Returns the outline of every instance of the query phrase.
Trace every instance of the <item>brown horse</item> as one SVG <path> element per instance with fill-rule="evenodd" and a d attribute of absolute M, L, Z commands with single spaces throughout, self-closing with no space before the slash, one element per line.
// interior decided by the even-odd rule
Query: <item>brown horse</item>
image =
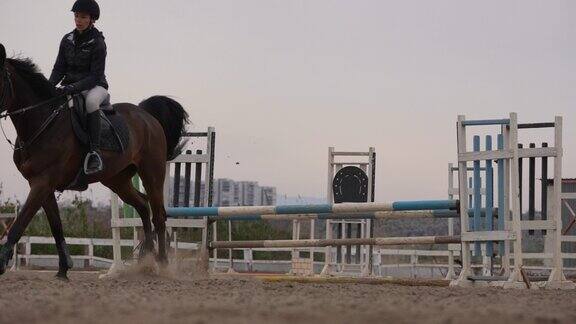
<path fill-rule="evenodd" d="M 0 43 L 0 117 L 10 117 L 18 136 L 13 157 L 15 164 L 30 186 L 30 192 L 7 236 L 7 242 L 0 251 L 0 274 L 5 272 L 6 266 L 13 254 L 13 248 L 40 207 L 44 209 L 57 247 L 59 258 L 59 269 L 57 277 L 67 278 L 67 271 L 73 266 L 65 241 L 55 193 L 64 189 L 74 180 L 83 160 L 85 151 L 72 131 L 71 110 L 66 107 L 67 97 L 57 97 L 54 87 L 39 71 L 30 59 L 7 58 L 4 46 Z M 100 182 L 117 194 L 122 200 L 135 208 L 142 220 L 145 237 L 142 254 L 154 252 L 154 240 L 148 207 L 150 203 L 153 224 L 158 240 L 158 252 L 157 259 L 160 264 L 166 264 L 165 225 L 166 214 L 163 202 L 163 186 L 167 161 L 175 157 L 188 117 L 182 106 L 172 99 L 162 96 L 155 96 L 141 102 L 138 106 L 127 103 L 114 104 L 115 112 L 123 117 L 129 129 L 129 143 L 122 153 L 103 151 L 104 172 L 88 176 L 88 183 Z M 137 173 L 141 178 L 147 194 L 138 191 L 131 185 L 131 178 Z"/>

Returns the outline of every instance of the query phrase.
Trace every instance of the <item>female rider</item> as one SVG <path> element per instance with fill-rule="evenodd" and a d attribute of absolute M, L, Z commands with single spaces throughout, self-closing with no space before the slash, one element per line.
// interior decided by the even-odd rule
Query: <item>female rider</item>
<path fill-rule="evenodd" d="M 76 0 L 71 10 L 74 14 L 75 28 L 72 32 L 66 34 L 61 41 L 57 58 L 49 80 L 55 85 L 62 84 L 57 90 L 59 94 L 66 95 L 77 93 L 82 93 L 85 98 L 85 104 L 88 115 L 88 128 L 90 139 L 90 151 L 85 159 L 84 168 L 86 174 L 93 174 L 103 170 L 103 164 L 100 154 L 100 116 L 99 107 L 104 101 L 109 100 L 108 87 L 105 75 L 105 61 L 107 52 L 103 34 L 94 27 L 95 22 L 99 19 L 100 10 L 96 0 Z"/>

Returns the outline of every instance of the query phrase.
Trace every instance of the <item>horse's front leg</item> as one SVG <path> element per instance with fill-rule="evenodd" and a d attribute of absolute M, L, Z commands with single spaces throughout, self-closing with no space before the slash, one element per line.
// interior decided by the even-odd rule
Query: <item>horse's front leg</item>
<path fill-rule="evenodd" d="M 67 271 L 73 267 L 73 261 L 69 253 L 65 240 L 62 224 L 57 203 L 54 193 L 50 193 L 42 205 L 47 217 L 56 246 L 59 258 L 59 269 L 56 277 L 67 280 Z"/>
<path fill-rule="evenodd" d="M 21 237 L 33 217 L 46 199 L 49 194 L 53 194 L 54 190 L 50 185 L 48 181 L 43 180 L 31 182 L 31 189 L 25 203 L 20 211 L 18 216 L 14 222 L 7 236 L 7 242 L 0 250 L 0 275 L 4 273 L 7 265 L 13 255 L 13 249 Z"/>

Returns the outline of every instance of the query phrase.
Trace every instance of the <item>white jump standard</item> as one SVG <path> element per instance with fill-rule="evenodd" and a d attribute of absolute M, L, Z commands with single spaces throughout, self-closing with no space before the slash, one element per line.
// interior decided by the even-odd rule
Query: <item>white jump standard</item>
<path fill-rule="evenodd" d="M 543 282 L 542 287 L 550 289 L 574 289 L 575 284 L 564 277 L 561 248 L 561 232 L 562 222 L 560 212 L 562 153 L 562 117 L 556 117 L 554 122 L 548 123 L 518 124 L 516 113 L 511 113 L 509 118 L 494 120 L 466 120 L 464 116 L 459 116 L 457 121 L 459 195 L 460 199 L 462 250 L 462 269 L 459 278 L 450 283 L 454 286 L 497 285 L 506 288 L 528 288 L 530 280 L 524 275 L 523 266 L 524 258 L 530 254 L 523 251 L 522 244 L 522 231 L 539 230 L 546 230 L 546 234 L 554 240 L 554 246 L 551 253 L 551 272 L 547 281 Z M 519 158 L 535 158 L 544 157 L 553 158 L 554 184 L 552 198 L 548 207 L 548 219 L 521 221 L 519 185 Z M 467 181 L 468 163 L 474 162 L 476 170 L 482 160 L 489 164 L 493 161 L 498 163 L 497 181 L 493 182 L 492 174 L 485 176 L 489 187 L 492 183 L 498 183 L 498 222 L 481 228 L 475 218 L 474 226 L 470 226 L 469 217 L 462 217 L 462 212 L 469 210 L 468 199 L 463 199 L 469 196 Z M 479 242 L 499 242 L 503 248 L 499 249 L 501 255 L 502 273 L 477 276 L 472 271 L 472 257 L 470 244 Z M 498 150 L 493 150 L 489 143 L 484 150 L 480 150 L 477 142 L 473 151 L 468 151 L 467 142 L 467 127 L 496 126 L 500 129 L 498 137 Z M 518 129 L 552 128 L 555 146 L 538 148 L 518 148 Z M 479 208 L 480 200 L 480 181 L 474 181 L 475 208 Z M 493 193 L 486 189 L 486 201 L 489 205 L 493 200 Z M 510 258 L 514 261 L 512 266 Z M 478 178 L 478 170 L 475 175 Z M 487 210 L 492 206 L 486 206 Z"/>

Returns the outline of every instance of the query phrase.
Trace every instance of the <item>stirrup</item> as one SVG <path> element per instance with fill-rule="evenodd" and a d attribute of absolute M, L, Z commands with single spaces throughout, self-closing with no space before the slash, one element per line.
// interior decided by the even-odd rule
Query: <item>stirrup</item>
<path fill-rule="evenodd" d="M 86 155 L 84 163 L 84 173 L 87 175 L 97 173 L 103 170 L 103 162 L 99 154 L 95 151 L 91 151 Z M 89 169 L 88 166 L 89 162 L 92 157 L 96 158 L 98 163 L 97 167 L 93 169 Z"/>

